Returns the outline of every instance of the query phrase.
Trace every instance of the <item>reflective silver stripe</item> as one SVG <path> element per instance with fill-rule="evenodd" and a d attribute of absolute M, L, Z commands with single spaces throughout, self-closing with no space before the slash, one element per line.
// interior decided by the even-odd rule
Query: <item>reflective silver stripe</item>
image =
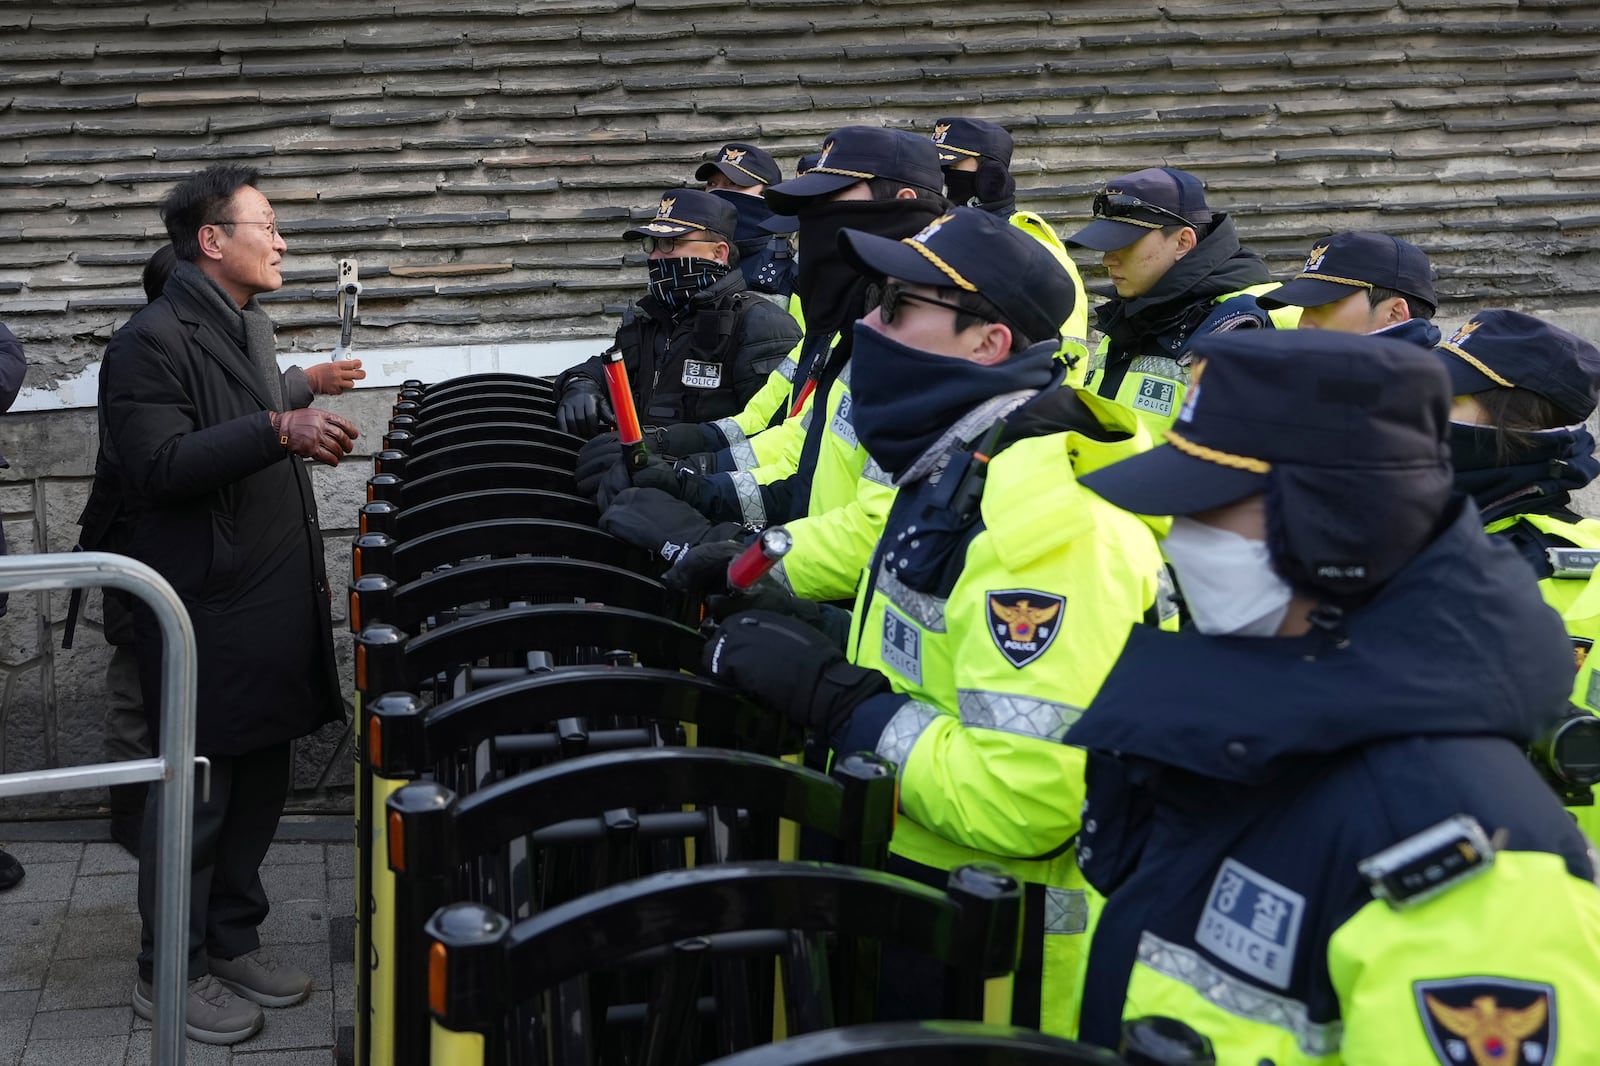
<path fill-rule="evenodd" d="M 1183 384 L 1187 383 L 1189 376 L 1189 368 L 1181 365 L 1174 359 L 1164 356 L 1140 356 L 1132 360 L 1128 370 L 1129 375 L 1144 374 Z"/>
<path fill-rule="evenodd" d="M 793 592 L 793 587 L 787 575 L 783 560 L 780 559 L 772 568 L 769 573 L 781 586 L 786 591 Z"/>
<path fill-rule="evenodd" d="M 737 422 L 730 417 L 718 420 L 711 424 L 720 431 L 728 444 L 736 470 L 748 470 L 760 465 L 747 436 Z"/>
<path fill-rule="evenodd" d="M 1001 730 L 1020 735 L 1056 741 L 1061 740 L 1068 728 L 1083 715 L 1083 708 L 1032 697 L 982 690 L 959 689 L 957 694 L 960 717 L 964 726 Z"/>
<path fill-rule="evenodd" d="M 798 368 L 798 364 L 797 360 L 785 359 L 777 369 L 781 376 L 787 381 L 792 383 Z"/>
<path fill-rule="evenodd" d="M 1044 889 L 1045 906 L 1044 915 L 1044 931 L 1047 935 L 1082 934 L 1088 929 L 1089 907 L 1086 893 L 1082 890 L 1071 890 L 1046 885 Z"/>
<path fill-rule="evenodd" d="M 1342 1039 L 1342 1022 L 1313 1023 L 1305 1003 L 1263 989 L 1223 971 L 1192 949 L 1172 944 L 1145 930 L 1138 946 L 1138 961 L 1156 972 L 1190 987 L 1210 1003 L 1236 1016 L 1284 1030 L 1293 1036 L 1301 1051 L 1314 1058 L 1338 1053 Z"/>
<path fill-rule="evenodd" d="M 893 488 L 893 481 L 891 477 L 881 466 L 877 461 L 869 456 L 869 460 L 862 473 L 862 477 L 877 484 Z"/>
<path fill-rule="evenodd" d="M 748 527 L 756 529 L 766 528 L 767 520 L 759 485 L 755 480 L 753 475 L 746 471 L 739 471 L 728 474 L 738 499 L 743 523 Z"/>
<path fill-rule="evenodd" d="M 851 380 L 852 363 L 847 363 L 837 378 L 837 382 L 843 386 L 848 387 Z"/>
<path fill-rule="evenodd" d="M 898 768 L 902 768 L 907 757 L 922 733 L 941 715 L 933 706 L 910 699 L 898 709 L 885 726 L 874 749 L 876 754 L 894 763 Z"/>
<path fill-rule="evenodd" d="M 903 583 L 894 574 L 885 559 L 880 565 L 880 571 L 877 584 L 878 590 L 909 617 L 930 632 L 942 633 L 946 631 L 945 612 L 947 599 L 916 591 Z"/>
<path fill-rule="evenodd" d="M 809 402 L 803 415 L 800 427 L 803 430 L 809 430 L 816 408 L 814 394 L 811 402 Z"/>

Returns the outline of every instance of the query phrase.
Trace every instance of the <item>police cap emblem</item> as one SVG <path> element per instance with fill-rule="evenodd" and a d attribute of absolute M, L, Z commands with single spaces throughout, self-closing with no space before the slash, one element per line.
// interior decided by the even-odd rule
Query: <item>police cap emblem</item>
<path fill-rule="evenodd" d="M 950 127 L 949 123 L 936 124 L 932 139 L 937 143 L 944 143 Z"/>
<path fill-rule="evenodd" d="M 676 197 L 671 198 L 663 197 L 660 201 L 658 212 L 658 216 L 663 217 L 670 217 L 672 210 L 676 202 Z"/>
<path fill-rule="evenodd" d="M 987 593 L 988 617 L 991 635 L 997 647 L 1013 666 L 1020 669 L 1041 656 L 1055 640 L 1060 628 L 1060 618 L 1065 602 L 1065 597 L 1032 589 L 993 590 Z"/>
<path fill-rule="evenodd" d="M 733 164 L 739 164 L 746 154 L 746 150 L 740 149 L 735 149 L 731 148 L 724 148 L 723 162 L 727 162 Z"/>
<path fill-rule="evenodd" d="M 1557 1018 L 1555 991 L 1551 985 L 1494 977 L 1470 977 L 1416 982 L 1414 988 L 1423 1028 L 1442 1066 L 1548 1066 L 1555 1061 Z"/>
<path fill-rule="evenodd" d="M 1320 269 L 1324 258 L 1329 249 L 1328 245 L 1314 246 L 1306 261 L 1302 271 L 1309 273 Z"/>

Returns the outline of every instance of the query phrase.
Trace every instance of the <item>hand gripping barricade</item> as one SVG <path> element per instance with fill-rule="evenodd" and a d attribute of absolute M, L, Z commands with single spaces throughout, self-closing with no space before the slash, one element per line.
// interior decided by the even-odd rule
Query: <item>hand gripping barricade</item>
<path fill-rule="evenodd" d="M 664 748 L 580 756 L 509 778 L 463 798 L 432 781 L 408 785 L 388 798 L 389 862 L 395 877 L 401 932 L 396 944 L 397 1062 L 410 1066 L 427 1061 L 424 922 L 437 908 L 451 902 L 480 902 L 503 913 L 525 913 L 527 897 L 536 912 L 638 876 L 693 865 L 779 858 L 791 824 L 827 834 L 838 843 L 840 862 L 882 870 L 894 820 L 894 767 L 870 755 L 842 758 L 830 778 L 771 757 L 704 748 Z M 717 963 L 709 974 L 712 994 L 720 1005 L 714 1043 L 728 1051 L 770 1038 L 771 974 Z M 638 1007 L 615 1001 L 605 1014 L 616 1025 L 643 1015 Z M 538 884 L 531 891 L 512 882 L 536 867 Z M 649 991 L 617 985 L 608 990 L 615 999 Z M 511 845 L 523 844 L 522 859 L 513 864 Z"/>
<path fill-rule="evenodd" d="M 186 1048 L 187 953 L 184 944 L 190 906 L 190 872 L 193 844 L 194 765 L 195 757 L 197 673 L 195 638 L 189 614 L 171 585 L 152 568 L 128 557 L 103 552 L 77 552 L 0 558 L 0 592 L 101 586 L 120 589 L 145 600 L 155 614 L 162 636 L 160 755 L 143 759 L 0 775 L 0 797 L 152 781 L 159 782 L 154 1007 L 151 1061 L 159 1066 L 183 1066 Z"/>
<path fill-rule="evenodd" d="M 947 975 L 942 1013 L 953 1019 L 983 1019 L 988 981 L 1010 974 L 1016 962 L 1021 888 L 999 869 L 969 866 L 953 871 L 946 892 L 877 871 L 823 863 L 751 862 L 660 873 L 596 892 L 514 923 L 482 904 L 458 903 L 439 910 L 428 922 L 431 1061 L 437 1066 L 599 1062 L 605 1003 L 593 994 L 606 972 L 647 969 L 651 976 L 641 1033 L 627 1060 L 645 1065 L 706 1060 L 677 1053 L 698 1046 L 702 1010 L 715 1014 L 721 1005 L 701 997 L 702 977 L 714 962 L 766 967 L 776 954 L 782 997 L 775 1011 L 788 1034 L 815 1032 L 874 1018 L 879 948 L 888 943 L 926 950 Z"/>

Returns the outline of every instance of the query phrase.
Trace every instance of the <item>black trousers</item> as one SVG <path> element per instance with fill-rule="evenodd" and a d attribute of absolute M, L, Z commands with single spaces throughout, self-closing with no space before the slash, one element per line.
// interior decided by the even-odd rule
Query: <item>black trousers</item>
<path fill-rule="evenodd" d="M 195 796 L 193 864 L 191 874 L 191 905 L 187 932 L 188 980 L 208 974 L 207 956 L 231 959 L 260 947 L 258 928 L 270 911 L 258 871 L 272 841 L 285 804 L 290 777 L 290 744 L 284 743 L 244 755 L 211 758 L 211 802 L 202 802 L 198 778 Z M 153 790 L 146 805 L 139 866 L 138 902 L 142 926 L 138 964 L 140 976 L 149 981 L 153 972 L 158 830 L 156 794 Z"/>

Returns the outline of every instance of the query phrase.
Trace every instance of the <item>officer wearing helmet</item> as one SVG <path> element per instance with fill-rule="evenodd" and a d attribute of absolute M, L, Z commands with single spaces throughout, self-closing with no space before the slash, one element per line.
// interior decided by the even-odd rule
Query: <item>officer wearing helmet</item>
<path fill-rule="evenodd" d="M 1083 477 L 1085 486 L 1134 513 L 1176 516 L 1164 546 L 1195 624 L 1177 634 L 1137 628 L 1093 702 L 1065 739 L 1089 751 L 1087 800 L 1077 853 L 1086 878 L 1108 896 L 1089 955 L 1081 1038 L 1114 1048 L 1124 1016 L 1176 1015 L 1211 1038 L 1220 1062 L 1388 1066 L 1498 1061 L 1579 1066 L 1600 1046 L 1600 901 L 1592 853 L 1524 753 L 1528 743 L 1564 714 L 1571 676 L 1568 641 L 1513 549 L 1483 536 L 1477 507 L 1453 488 L 1447 439 L 1452 387 L 1437 357 L 1415 345 L 1382 337 L 1296 332 L 1218 335 L 1195 343 L 1191 387 L 1164 446 Z"/>

